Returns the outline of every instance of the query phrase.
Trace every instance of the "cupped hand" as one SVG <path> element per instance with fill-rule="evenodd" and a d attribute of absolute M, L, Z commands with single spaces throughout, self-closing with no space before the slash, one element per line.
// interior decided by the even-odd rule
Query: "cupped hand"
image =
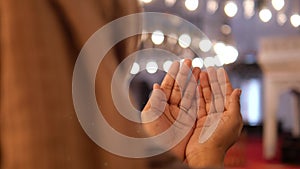
<path fill-rule="evenodd" d="M 162 148 L 166 145 L 175 145 L 170 151 L 181 160 L 185 160 L 185 152 L 187 144 L 193 131 L 193 128 L 196 120 L 197 104 L 195 97 L 200 70 L 198 68 L 191 70 L 191 60 L 185 60 L 181 67 L 179 62 L 175 61 L 170 68 L 161 85 L 154 84 L 152 93 L 150 98 L 141 114 L 142 121 L 144 122 L 143 126 L 149 136 L 153 136 L 157 135 L 171 128 L 170 135 L 167 139 L 160 140 L 159 144 Z"/>
<path fill-rule="evenodd" d="M 196 126 L 186 148 L 186 162 L 192 167 L 211 167 L 218 168 L 223 166 L 223 162 L 226 152 L 238 139 L 242 130 L 243 122 L 240 110 L 240 105 L 239 98 L 241 93 L 241 89 L 233 89 L 227 74 L 223 68 L 215 69 L 217 68 L 209 67 L 206 72 L 200 72 L 200 83 L 198 87 L 199 95 L 199 108 L 197 114 Z"/>

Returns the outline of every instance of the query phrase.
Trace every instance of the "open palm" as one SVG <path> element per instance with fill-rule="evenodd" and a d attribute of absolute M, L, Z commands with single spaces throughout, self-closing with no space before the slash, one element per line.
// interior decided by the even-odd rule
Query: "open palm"
<path fill-rule="evenodd" d="M 161 86 L 157 84 L 154 84 L 153 89 L 151 96 L 142 113 L 142 120 L 144 123 L 143 127 L 150 136 L 154 136 L 159 134 L 171 128 L 171 134 L 169 138 L 165 140 L 160 140 L 160 146 L 172 144 L 175 146 L 171 150 L 176 156 L 182 160 L 184 160 L 185 156 L 185 152 L 186 146 L 192 133 L 196 118 L 197 106 L 194 97 L 196 90 L 200 69 L 194 69 L 192 73 L 194 75 L 189 78 L 191 71 L 191 61 L 186 59 L 180 69 L 180 62 L 174 62 L 169 70 L 162 83 Z"/>

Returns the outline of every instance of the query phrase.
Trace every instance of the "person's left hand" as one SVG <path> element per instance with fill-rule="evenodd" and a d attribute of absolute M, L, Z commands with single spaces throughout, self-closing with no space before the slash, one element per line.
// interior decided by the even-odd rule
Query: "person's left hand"
<path fill-rule="evenodd" d="M 175 155 L 181 160 L 184 160 L 186 147 L 192 133 L 196 118 L 197 106 L 195 97 L 196 91 L 200 70 L 199 68 L 195 68 L 192 70 L 192 74 L 190 78 L 188 77 L 191 73 L 191 60 L 185 60 L 181 67 L 179 62 L 175 61 L 172 65 L 165 77 L 161 85 L 154 84 L 152 93 L 150 98 L 141 114 L 142 120 L 144 122 L 143 126 L 146 131 L 148 135 L 153 136 L 160 134 L 168 129 L 172 126 L 173 127 L 170 132 L 171 133 L 170 137 L 166 140 L 160 140 L 160 146 L 168 145 L 172 144 L 177 145 L 170 150 Z M 175 141 L 181 138 L 183 137 L 181 141 L 177 144 Z"/>

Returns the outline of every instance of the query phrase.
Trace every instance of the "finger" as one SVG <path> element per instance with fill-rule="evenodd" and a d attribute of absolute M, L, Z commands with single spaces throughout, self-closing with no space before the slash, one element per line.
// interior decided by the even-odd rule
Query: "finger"
<path fill-rule="evenodd" d="M 229 111 L 227 112 L 230 112 L 236 115 L 240 115 L 240 100 L 241 90 L 239 89 L 235 89 L 232 93 L 230 97 L 229 107 Z"/>
<path fill-rule="evenodd" d="M 225 108 L 228 109 L 229 102 L 230 100 L 230 96 L 233 90 L 232 86 L 229 79 L 228 75 L 224 68 L 221 68 L 217 70 L 217 73 L 219 84 L 221 88 L 222 94 L 225 101 Z"/>
<path fill-rule="evenodd" d="M 196 95 L 196 90 L 199 78 L 200 69 L 198 68 L 194 68 L 192 72 L 192 75 L 188 82 L 187 87 L 185 91 L 182 99 L 180 103 L 180 109 L 181 109 L 186 112 L 190 109 L 192 102 L 196 100 L 195 93 Z"/>
<path fill-rule="evenodd" d="M 179 71 L 176 77 L 176 79 L 174 87 L 173 87 L 169 101 L 170 101 L 170 104 L 175 105 L 179 105 L 186 83 L 188 76 L 191 70 L 190 71 L 191 65 L 191 60 L 187 59 L 186 59 L 182 65 L 182 66 Z"/>
<path fill-rule="evenodd" d="M 175 79 L 179 69 L 180 63 L 178 61 L 174 61 L 171 66 L 169 70 L 163 80 L 161 86 L 162 90 L 165 92 L 167 100 L 169 99 L 174 85 Z"/>
<path fill-rule="evenodd" d="M 213 101 L 217 112 L 220 113 L 224 111 L 224 101 L 221 89 L 219 85 L 218 79 L 217 76 L 217 72 L 215 68 L 214 67 L 210 67 L 207 69 L 209 80 L 209 81 L 211 88 L 213 96 Z"/>
<path fill-rule="evenodd" d="M 205 101 L 206 112 L 209 113 L 215 112 L 214 103 L 212 101 L 212 94 L 211 89 L 208 78 L 207 72 L 201 72 L 200 75 L 200 85 L 202 89 L 202 93 Z"/>
<path fill-rule="evenodd" d="M 147 122 L 155 120 L 158 117 L 164 112 L 167 101 L 165 95 L 165 93 L 161 90 L 159 85 L 158 84 L 154 84 L 153 86 L 153 90 L 149 99 L 144 109 L 143 110 L 141 115 L 142 119 L 143 122 Z"/>
<path fill-rule="evenodd" d="M 198 85 L 197 89 L 198 89 L 199 96 L 197 102 L 199 107 L 198 108 L 199 110 L 197 114 L 197 118 L 199 119 L 207 115 L 206 108 L 206 106 L 205 99 L 204 99 L 201 85 Z"/>

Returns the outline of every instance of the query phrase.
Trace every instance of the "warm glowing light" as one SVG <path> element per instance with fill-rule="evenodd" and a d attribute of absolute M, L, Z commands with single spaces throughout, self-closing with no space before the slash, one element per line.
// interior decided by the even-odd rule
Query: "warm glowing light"
<path fill-rule="evenodd" d="M 214 45 L 213 49 L 214 47 L 214 52 L 218 55 L 222 54 L 223 53 L 226 46 L 223 42 L 218 42 Z"/>
<path fill-rule="evenodd" d="M 229 17 L 233 17 L 237 14 L 238 10 L 238 7 L 236 3 L 232 1 L 227 1 L 224 8 L 225 14 Z"/>
<path fill-rule="evenodd" d="M 157 30 L 158 31 L 154 31 L 152 34 L 151 38 L 153 43 L 157 45 L 159 45 L 163 43 L 164 39 L 164 35 L 161 31 Z"/>
<path fill-rule="evenodd" d="M 220 66 L 224 64 L 229 64 L 235 62 L 237 59 L 239 54 L 236 48 L 232 46 L 225 46 L 222 51 L 222 53 L 219 53 L 216 57 L 217 62 L 216 63 L 217 66 Z"/>
<path fill-rule="evenodd" d="M 246 19 L 250 19 L 253 15 L 254 17 L 255 11 L 255 4 L 254 0 L 244 0 L 243 4 L 244 8 L 244 15 Z"/>
<path fill-rule="evenodd" d="M 152 2 L 152 0 L 139 0 L 144 3 L 148 3 Z"/>
<path fill-rule="evenodd" d="M 272 4 L 275 10 L 279 11 L 284 7 L 285 3 L 285 1 L 283 0 L 272 0 Z"/>
<path fill-rule="evenodd" d="M 229 35 L 231 32 L 231 27 L 229 25 L 225 24 L 221 26 L 221 32 L 225 35 Z"/>
<path fill-rule="evenodd" d="M 179 44 L 182 48 L 186 48 L 190 46 L 191 42 L 191 37 L 187 34 L 182 34 L 179 38 L 178 40 Z"/>
<path fill-rule="evenodd" d="M 290 18 L 290 21 L 293 26 L 295 27 L 299 27 L 300 25 L 300 15 L 296 13 L 297 14 L 293 14 Z"/>
<path fill-rule="evenodd" d="M 168 71 L 170 68 L 172 64 L 172 61 L 168 60 L 164 62 L 163 67 L 164 71 L 167 72 L 168 72 Z"/>
<path fill-rule="evenodd" d="M 167 7 L 171 7 L 175 5 L 174 4 L 176 3 L 176 0 L 165 0 L 165 4 Z"/>
<path fill-rule="evenodd" d="M 261 20 L 261 21 L 265 22 L 269 22 L 271 20 L 272 16 L 272 14 L 270 10 L 266 8 L 262 9 L 259 13 L 259 16 Z"/>
<path fill-rule="evenodd" d="M 130 73 L 134 75 L 138 73 L 140 71 L 140 67 L 138 63 L 134 62 L 131 69 Z"/>
<path fill-rule="evenodd" d="M 200 47 L 201 51 L 206 52 L 208 52 L 210 49 L 211 51 L 212 45 L 210 41 L 211 40 L 205 39 L 204 39 L 200 41 L 199 44 L 199 49 Z"/>
<path fill-rule="evenodd" d="M 202 68 L 204 64 L 204 62 L 202 58 L 197 57 L 193 59 L 192 64 L 193 67 L 197 67 Z"/>
<path fill-rule="evenodd" d="M 197 9 L 198 8 L 199 2 L 198 0 L 186 0 L 185 2 L 185 6 L 189 11 L 193 11 Z"/>
<path fill-rule="evenodd" d="M 207 7 L 206 7 L 208 12 L 211 14 L 214 14 L 217 10 L 219 6 L 218 7 L 218 2 L 215 0 L 208 0 L 207 3 Z"/>
<path fill-rule="evenodd" d="M 225 64 L 229 64 L 235 62 L 237 59 L 239 54 L 236 48 L 232 46 L 226 46 L 225 49 L 225 55 L 226 53 L 228 60 L 227 58 Z"/>
<path fill-rule="evenodd" d="M 287 17 L 285 13 L 281 12 L 280 11 L 277 15 L 277 23 L 281 26 L 285 24 L 287 20 Z"/>
<path fill-rule="evenodd" d="M 146 65 L 146 69 L 148 73 L 153 74 L 157 72 L 158 68 L 158 66 L 156 62 L 150 61 L 152 62 L 148 62 Z"/>

